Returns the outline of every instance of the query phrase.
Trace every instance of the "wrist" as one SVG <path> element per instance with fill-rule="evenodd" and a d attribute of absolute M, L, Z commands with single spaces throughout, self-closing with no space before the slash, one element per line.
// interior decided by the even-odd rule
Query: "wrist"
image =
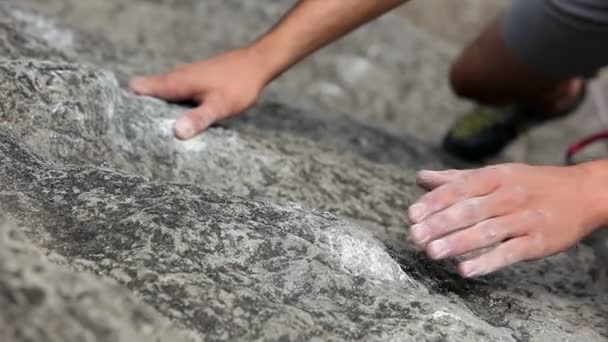
<path fill-rule="evenodd" d="M 589 229 L 594 230 L 604 225 L 608 224 L 608 159 L 583 163 L 572 167 L 581 171 L 582 183 L 580 194 L 584 202 L 587 220 L 586 223 Z"/>
<path fill-rule="evenodd" d="M 248 56 L 248 58 L 252 60 L 255 68 L 257 69 L 260 79 L 265 87 L 293 64 L 293 58 L 289 55 L 288 50 L 280 41 L 279 39 L 271 34 L 267 34 L 244 48 Z"/>

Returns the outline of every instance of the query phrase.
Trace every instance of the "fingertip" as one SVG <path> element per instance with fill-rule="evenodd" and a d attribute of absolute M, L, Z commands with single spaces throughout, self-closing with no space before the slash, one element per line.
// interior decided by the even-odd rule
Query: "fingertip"
<path fill-rule="evenodd" d="M 418 185 L 427 190 L 431 190 L 436 188 L 448 182 L 453 179 L 457 175 L 457 171 L 453 170 L 440 171 L 432 170 L 422 170 L 417 173 L 417 178 L 416 180 Z"/>
<path fill-rule="evenodd" d="M 436 171 L 430 170 L 419 170 L 416 174 L 417 178 L 420 179 L 427 179 L 433 177 L 436 173 Z"/>
<path fill-rule="evenodd" d="M 457 265 L 457 271 L 460 276 L 460 277 L 464 278 L 468 278 L 467 276 L 466 267 L 464 266 L 464 262 L 462 262 Z"/>
<path fill-rule="evenodd" d="M 215 122 L 215 116 L 208 110 L 207 106 L 204 105 L 187 112 L 180 117 L 174 124 L 174 132 L 177 138 L 181 140 L 187 140 L 192 138 L 206 129 L 213 123 Z"/>
<path fill-rule="evenodd" d="M 436 173 L 434 171 L 426 170 L 421 170 L 416 173 L 416 180 L 418 184 L 419 185 L 425 188 L 433 187 L 432 186 L 436 177 Z"/>
<path fill-rule="evenodd" d="M 175 122 L 174 127 L 174 133 L 177 138 L 181 140 L 187 140 L 193 137 L 196 133 L 194 125 L 188 116 L 184 115 Z"/>
<path fill-rule="evenodd" d="M 434 260 L 439 260 L 444 259 L 449 256 L 450 252 L 451 252 L 449 244 L 443 239 L 437 239 L 427 244 L 426 252 L 429 257 Z"/>
<path fill-rule="evenodd" d="M 485 274 L 486 272 L 484 268 L 480 266 L 478 262 L 474 261 L 464 261 L 466 262 L 461 262 L 458 266 L 458 272 L 462 278 L 473 278 L 481 276 Z"/>
<path fill-rule="evenodd" d="M 408 210 L 408 217 L 411 222 L 415 223 L 419 223 L 428 215 L 428 211 L 427 207 L 424 203 L 420 202 L 417 202 L 409 207 Z"/>
<path fill-rule="evenodd" d="M 409 241 L 418 245 L 426 245 L 432 239 L 432 235 L 429 231 L 429 227 L 423 223 L 419 223 L 421 224 L 416 224 L 410 227 L 410 231 L 408 237 Z"/>

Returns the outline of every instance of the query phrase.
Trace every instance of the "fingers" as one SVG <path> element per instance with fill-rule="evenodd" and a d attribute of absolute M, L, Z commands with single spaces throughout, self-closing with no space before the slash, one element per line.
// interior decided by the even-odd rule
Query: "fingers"
<path fill-rule="evenodd" d="M 214 123 L 226 117 L 230 114 L 225 108 L 219 96 L 213 94 L 206 97 L 200 106 L 187 112 L 177 120 L 174 126 L 174 132 L 177 138 L 183 140 L 189 139 L 200 133 Z"/>
<path fill-rule="evenodd" d="M 429 257 L 436 260 L 445 258 L 459 256 L 480 249 L 490 247 L 504 240 L 523 236 L 534 229 L 539 222 L 526 212 L 521 211 L 517 213 L 490 219 L 477 224 L 472 227 L 433 241 L 428 244 L 426 250 Z"/>
<path fill-rule="evenodd" d="M 459 274 L 466 278 L 476 277 L 488 274 L 496 271 L 500 269 L 518 262 L 529 259 L 528 253 L 535 247 L 530 236 L 515 238 L 507 241 L 499 245 L 493 250 L 474 259 L 461 263 L 458 267 Z"/>
<path fill-rule="evenodd" d="M 146 77 L 140 77 L 132 79 L 129 84 L 129 88 L 134 92 L 139 95 L 151 96 L 170 101 L 178 101 L 193 97 L 195 94 L 194 88 L 190 86 L 190 82 L 188 77 L 185 74 L 174 71 L 164 74 Z"/>
<path fill-rule="evenodd" d="M 418 185 L 427 190 L 431 190 L 437 187 L 455 179 L 460 176 L 467 172 L 466 170 L 457 170 L 435 171 L 424 170 L 417 173 L 417 181 Z"/>
<path fill-rule="evenodd" d="M 493 191 L 498 185 L 500 179 L 495 171 L 491 169 L 481 169 L 463 172 L 459 174 L 454 174 L 454 179 L 438 187 L 434 190 L 421 197 L 418 202 L 413 205 L 409 208 L 409 216 L 412 222 L 419 223 L 429 216 L 437 212 L 449 207 L 458 202 L 469 198 L 483 196 Z M 447 177 L 442 178 L 447 180 Z"/>
<path fill-rule="evenodd" d="M 516 211 L 525 201 L 525 197 L 519 189 L 500 189 L 486 196 L 469 198 L 458 202 L 447 208 L 437 213 L 431 215 L 419 223 L 411 227 L 410 238 L 413 242 L 420 244 L 425 244 L 430 241 L 435 240 L 458 230 L 472 226 L 491 218 L 509 214 Z"/>
<path fill-rule="evenodd" d="M 183 72 L 177 71 L 173 71 L 166 74 L 154 76 L 138 78 L 133 79 L 130 83 L 130 88 L 138 94 L 157 97 L 171 101 L 175 101 L 194 98 L 201 102 L 200 106 L 183 114 L 175 123 L 174 128 L 174 132 L 177 138 L 183 140 L 189 139 L 200 133 L 217 121 L 222 119 L 232 114 L 227 109 L 224 101 L 217 91 L 206 93 L 201 90 L 191 86 L 190 80 Z"/>

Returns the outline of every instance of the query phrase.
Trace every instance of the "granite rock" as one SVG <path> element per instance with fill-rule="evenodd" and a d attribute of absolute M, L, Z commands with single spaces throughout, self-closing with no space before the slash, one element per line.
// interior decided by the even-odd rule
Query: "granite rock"
<path fill-rule="evenodd" d="M 93 275 L 66 269 L 50 262 L 47 258 L 41 255 L 40 250 L 25 238 L 20 230 L 9 223 L 0 225 L 0 304 L 2 308 L 0 315 L 0 341 L 38 341 L 61 342 L 102 341 L 163 341 L 190 342 L 200 341 L 199 336 L 184 329 L 176 329 L 171 322 L 149 306 L 144 304 L 126 289 L 113 281 L 101 280 Z"/>
<path fill-rule="evenodd" d="M 41 288 L 48 300 L 38 310 L 28 302 L 12 302 L 10 308 L 34 319 L 32 330 L 50 336 L 58 326 L 69 325 L 92 340 L 175 340 L 179 338 L 208 341 L 237 340 L 293 341 L 308 340 L 421 341 L 604 341 L 608 336 L 608 301 L 602 261 L 585 245 L 543 261 L 523 264 L 478 280 L 462 280 L 454 273 L 452 262 L 434 263 L 406 242 L 405 208 L 421 193 L 414 184 L 414 172 L 421 167 L 443 167 L 453 162 L 417 139 L 400 136 L 333 112 L 296 110 L 277 102 L 263 101 L 240 119 L 227 122 L 186 143 L 172 138 L 170 126 L 185 107 L 131 94 L 124 90 L 124 78 L 148 62 L 151 68 L 161 67 L 183 57 L 153 50 L 135 52 L 120 41 L 122 32 L 92 34 L 32 12 L 33 6 L 49 11 L 62 5 L 81 14 L 96 8 L 89 2 L 58 1 L 53 3 L 29 0 L 0 5 L 0 209 L 24 237 L 18 241 L 30 251 L 22 258 L 9 248 L 0 254 L 0 284 L 18 284 L 1 291 L 10 295 L 27 287 Z M 268 10 L 238 1 L 134 1 L 126 5 L 121 1 L 96 2 L 103 10 L 112 6 L 130 13 L 202 13 L 253 6 L 258 17 L 274 15 L 277 1 Z M 27 275 L 38 255 L 44 255 L 42 275 L 32 284 Z M 91 292 L 90 303 L 56 294 Z M 2 341 L 29 341 L 25 336 L 13 334 Z M 145 312 L 145 327 L 129 312 Z M 86 314 L 95 315 L 95 325 L 85 325 Z M 13 315 L 0 313 L 0 325 Z M 73 311 L 83 312 L 81 321 L 73 317 Z M 38 320 L 51 314 L 56 321 Z M 3 269 L 19 270 L 16 275 Z"/>

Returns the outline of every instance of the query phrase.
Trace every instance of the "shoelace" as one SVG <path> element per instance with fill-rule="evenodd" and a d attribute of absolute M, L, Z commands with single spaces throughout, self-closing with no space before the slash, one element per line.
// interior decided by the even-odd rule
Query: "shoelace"
<path fill-rule="evenodd" d="M 591 144 L 601 141 L 608 141 L 608 129 L 605 129 L 601 131 L 583 138 L 570 145 L 565 154 L 565 165 L 571 165 L 575 164 L 574 158 L 578 153 Z M 596 109 L 596 112 L 602 125 L 608 127 L 608 109 L 605 100 L 598 83 L 594 82 L 590 85 L 591 97 Z"/>

